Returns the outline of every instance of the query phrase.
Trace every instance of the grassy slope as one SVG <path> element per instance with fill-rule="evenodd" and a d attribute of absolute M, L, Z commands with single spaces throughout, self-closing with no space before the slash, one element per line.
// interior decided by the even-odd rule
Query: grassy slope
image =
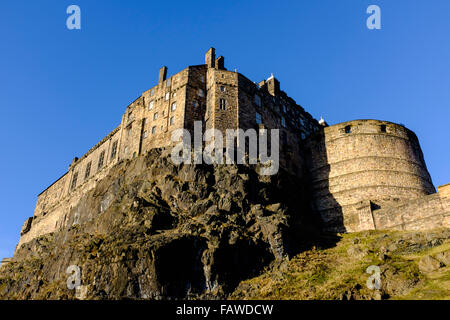
<path fill-rule="evenodd" d="M 418 263 L 424 256 L 431 255 L 450 250 L 449 230 L 424 233 L 412 232 L 386 232 L 374 231 L 339 235 L 343 238 L 332 247 L 321 249 L 321 245 L 303 252 L 281 265 L 267 270 L 259 276 L 242 282 L 233 294 L 231 299 L 414 299 L 450 299 L 450 266 L 442 267 L 438 270 L 427 273 L 419 271 Z M 365 271 L 369 265 L 380 266 L 382 290 L 371 290 L 367 287 L 366 283 L 370 275 Z"/>

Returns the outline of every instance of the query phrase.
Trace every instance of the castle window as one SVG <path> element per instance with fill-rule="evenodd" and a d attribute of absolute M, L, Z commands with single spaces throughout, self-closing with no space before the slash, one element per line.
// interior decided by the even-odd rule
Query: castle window
<path fill-rule="evenodd" d="M 75 188 L 77 184 L 78 172 L 75 172 L 72 179 L 72 183 L 71 188 L 72 190 L 75 189 Z"/>
<path fill-rule="evenodd" d="M 259 124 L 257 125 L 262 124 L 262 115 L 260 113 L 256 112 L 256 123 Z"/>
<path fill-rule="evenodd" d="M 102 151 L 99 157 L 98 168 L 99 169 L 101 169 L 103 167 L 104 159 L 105 151 Z"/>
<path fill-rule="evenodd" d="M 171 111 L 175 111 L 177 107 L 177 105 L 176 102 L 172 103 L 171 110 Z"/>
<path fill-rule="evenodd" d="M 281 123 L 282 127 L 286 127 L 286 122 L 284 117 L 281 117 Z"/>
<path fill-rule="evenodd" d="M 177 93 L 175 92 L 171 95 L 174 97 L 178 96 L 177 95 Z"/>
<path fill-rule="evenodd" d="M 118 140 L 117 142 L 116 140 L 113 144 L 111 154 L 111 159 L 114 159 L 116 155 L 117 151 Z"/>
<path fill-rule="evenodd" d="M 225 86 L 220 86 L 220 90 L 221 92 L 225 92 L 226 88 L 225 90 Z"/>
<path fill-rule="evenodd" d="M 124 148 L 124 153 L 127 154 L 128 152 L 128 148 L 126 145 Z"/>
<path fill-rule="evenodd" d="M 152 129 L 152 134 L 155 134 L 156 132 L 156 126 L 153 126 Z"/>
<path fill-rule="evenodd" d="M 166 82 L 166 87 L 170 87 L 171 83 L 171 79 L 168 79 Z"/>
<path fill-rule="evenodd" d="M 301 132 L 301 139 L 304 140 L 306 139 L 306 136 L 304 132 Z"/>
<path fill-rule="evenodd" d="M 257 106 L 261 107 L 261 97 L 259 95 L 255 95 L 254 97 L 254 101 Z"/>
<path fill-rule="evenodd" d="M 148 135 L 147 131 L 144 131 L 143 134 L 143 139 L 147 138 Z"/>
<path fill-rule="evenodd" d="M 173 115 L 170 119 L 169 124 L 172 125 L 174 124 L 174 119 Z"/>
<path fill-rule="evenodd" d="M 380 126 L 381 132 L 386 133 L 386 125 L 382 125 Z"/>
<path fill-rule="evenodd" d="M 132 128 L 130 125 L 127 130 L 127 136 L 130 137 L 131 136 Z"/>
<path fill-rule="evenodd" d="M 89 162 L 87 165 L 85 173 L 85 175 L 84 179 L 86 180 L 88 179 L 90 175 L 91 167 L 92 162 Z"/>
<path fill-rule="evenodd" d="M 143 120 L 143 125 L 144 127 L 147 123 L 147 119 L 145 117 Z"/>
<path fill-rule="evenodd" d="M 192 103 L 194 108 L 197 108 L 199 104 L 198 103 L 197 101 L 193 101 L 193 103 Z"/>
<path fill-rule="evenodd" d="M 205 76 L 203 75 L 200 76 L 200 80 L 203 84 L 205 81 Z"/>
<path fill-rule="evenodd" d="M 154 105 L 154 101 L 151 101 L 149 104 L 149 105 L 148 109 L 151 110 L 153 109 Z"/>
<path fill-rule="evenodd" d="M 165 99 L 166 101 L 169 100 L 170 96 L 170 94 L 168 91 L 165 95 Z"/>
<path fill-rule="evenodd" d="M 204 91 L 202 89 L 198 89 L 198 96 L 203 97 L 204 97 Z"/>
<path fill-rule="evenodd" d="M 132 156 L 133 160 L 136 156 L 136 152 L 134 152 Z"/>
<path fill-rule="evenodd" d="M 346 126 L 345 129 L 345 133 L 347 134 L 351 133 L 351 126 Z"/>
<path fill-rule="evenodd" d="M 151 89 L 150 94 L 152 97 L 154 94 L 154 89 Z"/>
<path fill-rule="evenodd" d="M 219 106 L 220 110 L 226 110 L 226 100 L 221 98 L 220 100 L 219 98 Z"/>
<path fill-rule="evenodd" d="M 300 126 L 304 127 L 305 125 L 305 123 L 303 119 L 301 118 L 299 118 L 299 122 Z"/>
<path fill-rule="evenodd" d="M 224 74 L 222 72 L 221 77 L 222 78 L 224 78 Z"/>
<path fill-rule="evenodd" d="M 153 120 L 157 120 L 158 118 L 158 113 L 156 113 L 158 112 L 154 113 L 153 118 Z"/>
<path fill-rule="evenodd" d="M 285 114 L 287 111 L 287 109 L 285 105 L 283 103 L 282 108 L 282 110 Z"/>

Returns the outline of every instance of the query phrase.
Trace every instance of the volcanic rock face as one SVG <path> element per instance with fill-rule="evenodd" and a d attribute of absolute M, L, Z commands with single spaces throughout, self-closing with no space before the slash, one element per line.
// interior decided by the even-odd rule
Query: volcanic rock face
<path fill-rule="evenodd" d="M 237 165 L 173 165 L 167 150 L 155 149 L 143 156 L 120 163 L 68 213 L 67 224 L 63 230 L 37 238 L 18 249 L 12 262 L 2 267 L 0 274 L 0 299 L 76 299 L 171 299 L 194 298 L 223 298 L 235 288 L 241 280 L 254 276 L 273 261 L 279 261 L 296 252 L 298 240 L 311 224 L 309 217 L 303 181 L 282 171 L 275 176 L 259 176 L 255 166 Z M 79 266 L 81 273 L 81 286 L 76 290 L 68 290 L 67 281 L 71 275 L 65 272 L 72 265 Z"/>

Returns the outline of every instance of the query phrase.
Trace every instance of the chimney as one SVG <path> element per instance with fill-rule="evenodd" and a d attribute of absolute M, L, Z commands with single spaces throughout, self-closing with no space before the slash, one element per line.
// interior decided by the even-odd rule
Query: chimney
<path fill-rule="evenodd" d="M 226 70 L 224 66 L 224 58 L 223 56 L 219 56 L 215 61 L 215 68 L 219 70 Z"/>
<path fill-rule="evenodd" d="M 166 80 L 167 72 L 168 68 L 165 66 L 164 66 L 160 69 L 159 73 L 159 77 L 158 84 L 160 84 L 164 81 Z"/>
<path fill-rule="evenodd" d="M 280 92 L 280 82 L 272 75 L 266 80 L 267 88 L 268 92 L 273 96 L 275 96 L 279 94 Z"/>
<path fill-rule="evenodd" d="M 215 66 L 215 50 L 212 46 L 207 52 L 205 56 L 205 64 L 206 64 L 208 68 L 214 68 Z"/>

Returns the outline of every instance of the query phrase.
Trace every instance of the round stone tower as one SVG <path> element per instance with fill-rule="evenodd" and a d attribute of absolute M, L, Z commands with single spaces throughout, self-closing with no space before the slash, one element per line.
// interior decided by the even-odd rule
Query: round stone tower
<path fill-rule="evenodd" d="M 309 138 L 306 142 L 306 156 L 310 174 L 312 202 L 313 209 L 322 217 L 325 229 L 338 232 L 349 231 L 357 231 L 362 229 L 358 211 L 363 205 L 371 206 L 370 210 L 375 210 L 382 207 L 396 204 L 435 192 L 417 137 L 412 131 L 401 125 L 385 121 L 371 120 L 355 120 L 327 127 Z"/>

